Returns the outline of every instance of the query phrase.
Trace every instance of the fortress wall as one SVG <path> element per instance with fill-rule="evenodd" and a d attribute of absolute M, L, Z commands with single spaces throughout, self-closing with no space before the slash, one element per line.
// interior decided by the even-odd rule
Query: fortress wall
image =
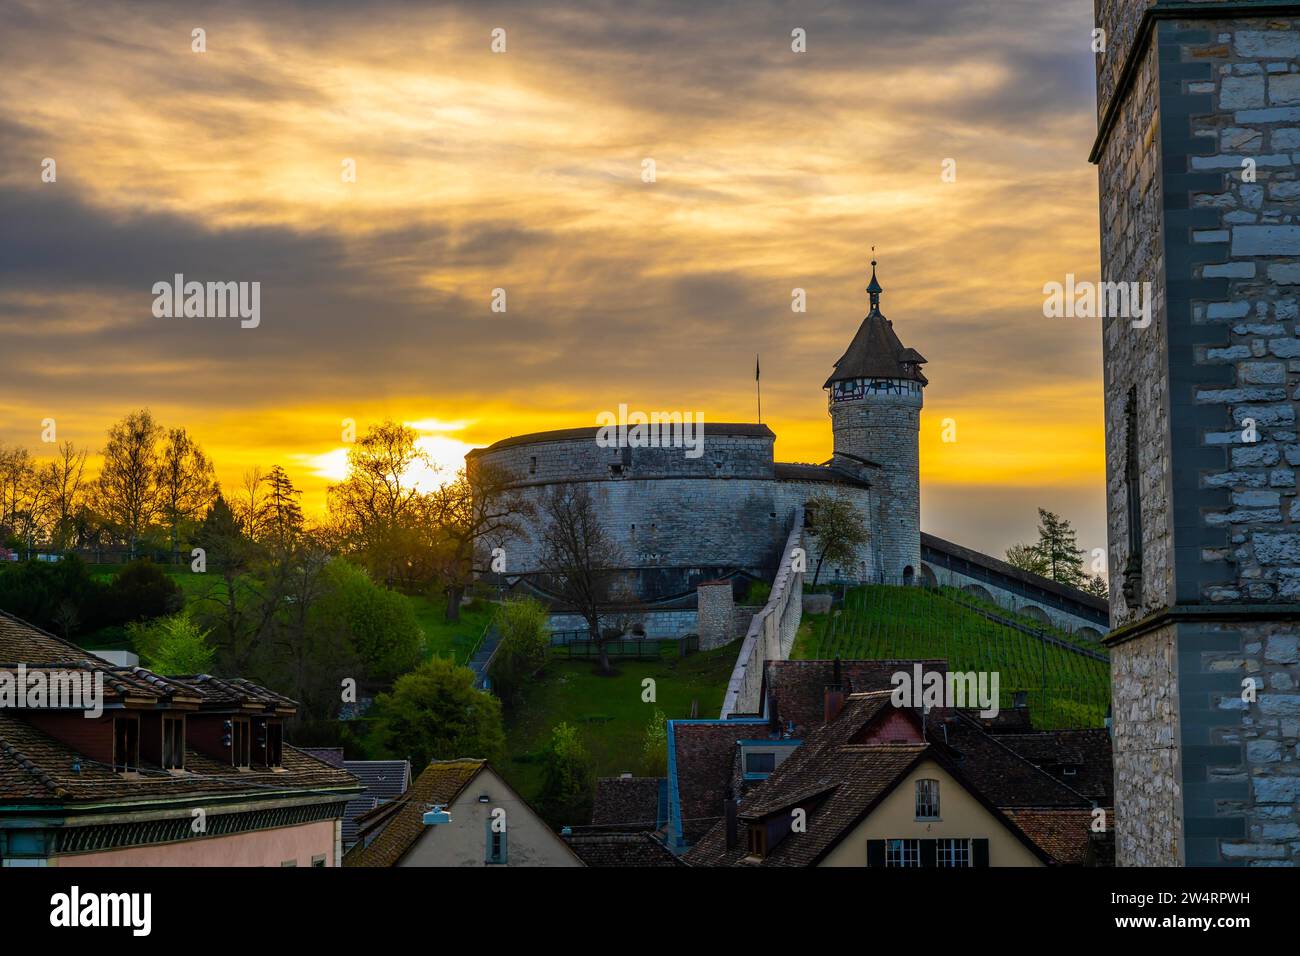
<path fill-rule="evenodd" d="M 644 627 L 646 639 L 676 639 L 697 631 L 697 613 L 694 609 L 651 610 L 638 618 Z M 549 628 L 553 631 L 587 631 L 587 622 L 578 614 L 552 614 L 549 619 Z"/>
<path fill-rule="evenodd" d="M 793 525 L 784 545 L 781 564 L 775 575 L 769 601 L 752 619 L 727 688 L 720 717 L 726 719 L 736 716 L 760 714 L 763 710 L 762 687 L 765 663 L 770 660 L 786 660 L 790 654 L 802 615 L 803 572 L 794 571 L 793 550 L 804 546 L 803 522 L 805 512 L 799 507 L 793 517 Z"/>
<path fill-rule="evenodd" d="M 594 442 L 570 441 L 520 445 L 475 456 L 518 474 L 521 463 L 525 475 L 518 488 L 536 510 L 524 536 L 504 542 L 507 576 L 540 572 L 540 531 L 544 524 L 543 505 L 555 484 L 586 480 L 595 506 L 614 545 L 622 552 L 624 568 L 642 569 L 641 580 L 653 584 L 651 597 L 687 591 L 699 580 L 742 568 L 768 581 L 775 571 L 794 509 L 819 494 L 849 495 L 864 514 L 871 514 L 871 489 L 823 482 L 778 481 L 771 478 L 770 439 L 709 439 L 704 461 L 709 468 L 702 472 L 698 461 L 690 463 L 672 460 L 681 450 L 670 450 L 666 472 L 654 472 L 647 463 L 660 461 L 670 449 L 631 449 L 630 477 L 610 477 L 608 462 L 620 449 L 595 449 Z M 534 456 L 539 474 L 556 474 L 555 481 L 530 481 L 526 473 Z M 565 455 L 577 455 L 575 469 L 558 478 Z M 859 564 L 868 574 L 875 568 L 870 553 L 862 553 Z M 759 476 L 756 461 L 763 454 L 768 455 L 766 476 Z M 722 468 L 716 468 L 709 455 L 723 456 Z M 480 566 L 487 566 L 486 554 L 480 556 Z M 857 576 L 857 569 L 846 569 L 846 574 Z"/>
<path fill-rule="evenodd" d="M 603 447 L 597 444 L 593 432 L 591 436 L 513 444 L 472 453 L 474 463 L 488 463 L 504 470 L 522 485 L 616 478 L 615 469 L 637 477 L 742 478 L 773 478 L 773 437 L 707 434 L 703 435 L 700 458 L 688 458 L 686 448 Z"/>
<path fill-rule="evenodd" d="M 960 588 L 974 587 L 983 588 L 998 605 L 1013 611 L 1022 612 L 1027 608 L 1035 608 L 1044 613 L 1053 626 L 1072 632 L 1087 628 L 1098 638 L 1105 632 L 1105 626 L 1093 618 L 1063 610 L 1046 601 L 1029 598 L 1008 586 L 1001 586 L 989 576 L 972 576 L 928 561 L 925 566 L 933 574 L 936 585 Z"/>

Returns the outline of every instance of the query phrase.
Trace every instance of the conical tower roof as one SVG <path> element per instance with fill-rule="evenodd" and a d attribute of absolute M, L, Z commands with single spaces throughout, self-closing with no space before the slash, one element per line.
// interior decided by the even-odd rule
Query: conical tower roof
<path fill-rule="evenodd" d="M 879 310 L 879 300 L 882 289 L 875 275 L 876 260 L 872 260 L 872 280 L 867 289 L 871 298 L 871 310 L 862 322 L 847 350 L 835 364 L 833 372 L 823 387 L 828 388 L 836 381 L 873 378 L 915 380 L 924 385 L 929 383 L 919 367 L 927 361 L 916 350 L 903 346 L 893 329 L 892 324 Z"/>

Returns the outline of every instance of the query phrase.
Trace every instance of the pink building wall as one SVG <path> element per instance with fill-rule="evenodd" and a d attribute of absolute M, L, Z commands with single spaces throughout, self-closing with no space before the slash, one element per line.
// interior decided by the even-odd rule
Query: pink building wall
<path fill-rule="evenodd" d="M 79 854 L 63 855 L 50 859 L 49 866 L 74 867 L 129 867 L 170 866 L 241 867 L 280 866 L 284 861 L 295 860 L 297 866 L 311 867 L 313 857 L 324 855 L 326 867 L 335 867 L 335 820 L 325 820 L 288 827 L 215 837 L 205 837 L 174 843 Z"/>

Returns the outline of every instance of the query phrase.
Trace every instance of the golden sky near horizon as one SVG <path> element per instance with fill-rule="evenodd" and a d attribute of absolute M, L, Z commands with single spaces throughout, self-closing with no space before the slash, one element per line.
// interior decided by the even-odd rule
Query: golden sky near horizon
<path fill-rule="evenodd" d="M 864 316 L 871 245 L 877 246 L 883 309 L 903 341 L 930 359 L 921 437 L 924 528 L 993 554 L 1032 534 L 1038 504 L 1072 517 L 1085 547 L 1104 546 L 1100 333 L 1094 321 L 1042 317 L 1043 283 L 1098 274 L 1096 172 L 1085 160 L 1094 130 L 1090 3 L 894 1 L 818 5 L 766 3 L 219 4 L 179 15 L 165 4 L 9 3 L 0 23 L 0 441 L 41 453 L 40 420 L 55 417 L 61 437 L 98 449 L 109 422 L 146 405 L 166 425 L 185 425 L 212 456 L 227 487 L 251 466 L 285 465 L 314 510 L 342 462 L 341 420 L 414 422 L 433 456 L 451 470 L 465 449 L 524 432 L 589 424 L 616 407 L 702 411 L 710 422 L 755 419 L 754 353 L 762 353 L 764 421 L 777 433 L 779 460 L 825 461 L 831 446 L 822 383 Z M 261 325 L 243 330 L 234 319 L 154 318 L 152 285 L 179 272 L 188 280 L 261 282 Z M 791 29 L 807 30 L 807 53 L 791 52 Z M 793 288 L 806 289 L 807 313 L 790 311 Z M 57 161 L 57 182 L 41 182 L 43 158 Z M 490 51 L 492 29 L 506 30 L 506 52 Z M 193 28 L 205 29 L 206 53 L 191 51 Z M 496 288 L 507 290 L 506 313 L 490 310 Z M 941 441 L 943 419 L 956 421 L 957 442 Z M 944 159 L 955 160 L 956 182 L 942 181 Z M 343 161 L 355 161 L 356 182 L 342 181 Z M 642 181 L 644 160 L 654 160 L 655 182 Z"/>

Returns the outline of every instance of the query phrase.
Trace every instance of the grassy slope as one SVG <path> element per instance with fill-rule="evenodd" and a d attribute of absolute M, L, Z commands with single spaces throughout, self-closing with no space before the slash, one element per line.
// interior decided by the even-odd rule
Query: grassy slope
<path fill-rule="evenodd" d="M 690 717 L 692 699 L 698 701 L 699 717 L 716 717 L 721 707 L 727 682 L 735 663 L 738 645 L 734 644 L 682 658 L 666 655 L 659 661 L 618 661 L 616 677 L 598 677 L 591 662 L 551 662 L 542 678 L 531 684 L 524 699 L 507 718 L 507 760 L 501 769 L 509 781 L 527 799 L 535 799 L 541 781 L 539 757 L 549 744 L 552 727 L 564 721 L 579 729 L 602 777 L 625 771 L 642 773 L 641 752 L 645 727 L 658 707 L 669 719 Z M 642 679 L 655 679 L 656 703 L 642 702 Z"/>
<path fill-rule="evenodd" d="M 494 606 L 480 600 L 461 608 L 460 621 L 452 625 L 445 621 L 445 601 L 410 594 L 406 598 L 411 604 L 417 619 L 425 633 L 429 656 L 450 657 L 460 664 L 466 663 L 481 634 L 492 616 Z"/>
<path fill-rule="evenodd" d="M 1109 665 L 1048 644 L 987 619 L 955 603 L 921 589 L 870 585 L 852 592 L 844 611 L 812 617 L 801 629 L 792 656 L 799 659 L 901 659 L 930 657 L 947 659 L 951 670 L 999 672 L 1001 707 L 1009 707 L 1015 690 L 1028 690 L 1031 714 L 1037 728 L 1101 726 L 1109 697 Z"/>

